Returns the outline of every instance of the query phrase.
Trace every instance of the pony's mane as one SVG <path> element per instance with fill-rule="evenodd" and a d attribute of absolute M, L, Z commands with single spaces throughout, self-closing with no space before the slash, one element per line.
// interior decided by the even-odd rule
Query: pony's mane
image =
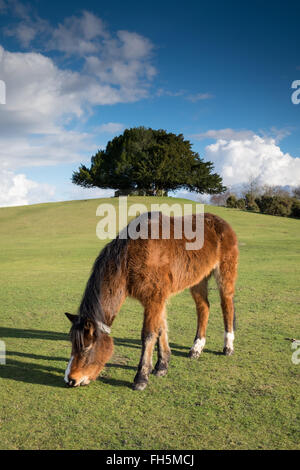
<path fill-rule="evenodd" d="M 117 275 L 122 269 L 122 267 L 126 261 L 128 239 L 120 239 L 119 235 L 104 247 L 95 261 L 81 301 L 78 312 L 78 322 L 75 323 L 71 329 L 71 339 L 77 350 L 81 350 L 83 346 L 83 341 L 84 325 L 88 320 L 94 325 L 96 330 L 98 322 L 102 322 L 105 323 L 105 318 L 100 299 L 101 295 L 101 287 L 104 277 L 108 272 Z"/>
<path fill-rule="evenodd" d="M 128 239 L 120 239 L 118 236 L 104 247 L 95 261 L 92 270 L 91 274 L 86 286 L 85 290 L 79 309 L 79 317 L 85 320 L 89 320 L 95 323 L 98 321 L 105 321 L 104 314 L 100 301 L 101 287 L 104 275 L 105 275 L 108 269 L 116 273 L 121 270 L 122 264 L 127 253 L 127 245 Z"/>

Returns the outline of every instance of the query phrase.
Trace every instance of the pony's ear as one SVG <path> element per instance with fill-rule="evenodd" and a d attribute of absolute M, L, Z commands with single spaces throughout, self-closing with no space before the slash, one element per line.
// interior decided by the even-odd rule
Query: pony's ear
<path fill-rule="evenodd" d="M 75 323 L 76 319 L 77 321 L 78 315 L 76 315 L 65 312 L 66 317 L 69 319 L 72 324 Z"/>

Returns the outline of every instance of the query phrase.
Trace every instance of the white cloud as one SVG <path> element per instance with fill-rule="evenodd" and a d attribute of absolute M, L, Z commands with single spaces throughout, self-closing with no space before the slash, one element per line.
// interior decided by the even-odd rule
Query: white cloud
<path fill-rule="evenodd" d="M 32 6 L 28 3 L 25 4 L 24 2 L 17 0 L 5 0 L 8 9 L 9 8 L 12 12 L 12 13 L 24 21 L 28 21 L 33 13 L 32 8 Z"/>
<path fill-rule="evenodd" d="M 270 129 L 269 133 L 266 133 L 262 131 L 262 135 L 265 137 L 273 137 L 276 143 L 278 143 L 286 137 L 290 135 L 291 133 L 292 128 L 290 127 L 289 129 L 288 127 L 279 129 L 274 126 Z"/>
<path fill-rule="evenodd" d="M 119 74 L 119 82 L 124 80 L 124 85 L 116 86 L 104 81 L 86 71 L 81 73 L 66 69 L 59 69 L 51 58 L 39 53 L 10 53 L 0 46 L 0 77 L 6 84 L 6 105 L 0 107 L 0 167 L 4 164 L 9 167 L 22 166 L 36 164 L 42 160 L 44 164 L 58 163 L 66 158 L 70 162 L 82 157 L 75 145 L 79 143 L 79 148 L 86 144 L 86 152 L 92 146 L 86 142 L 92 137 L 78 131 L 67 131 L 67 124 L 76 129 L 76 125 L 84 122 L 94 106 L 136 101 L 138 99 L 147 95 L 147 90 L 135 74 L 140 66 L 135 63 L 132 69 L 123 70 L 125 76 L 131 75 L 132 81 L 125 84 L 126 80 Z M 119 62 L 114 65 L 116 74 L 119 67 L 123 68 Z M 115 130 L 121 129 L 119 124 Z"/>
<path fill-rule="evenodd" d="M 0 13 L 2 10 L 2 12 L 6 11 L 7 7 L 6 2 L 4 0 L 0 0 Z"/>
<path fill-rule="evenodd" d="M 29 179 L 23 174 L 18 174 L 5 170 L 0 170 L 0 207 L 7 206 L 13 206 L 24 205 L 32 203 L 37 203 L 47 201 L 54 200 L 55 189 L 53 186 L 46 184 L 39 184 Z"/>
<path fill-rule="evenodd" d="M 22 3 L 17 0 L 0 0 L 0 11 L 4 14 L 10 10 L 15 17 L 14 22 L 4 28 L 5 33 L 18 39 L 25 50 L 29 47 L 44 52 L 9 52 L 0 45 L 0 76 L 6 85 L 6 104 L 0 106 L 0 161 L 1 183 L 6 192 L 5 203 L 33 202 L 34 188 L 42 189 L 38 184 L 20 174 L 18 169 L 33 166 L 57 165 L 63 163 L 85 161 L 100 145 L 96 140 L 95 129 L 89 133 L 83 131 L 86 122 L 96 106 L 133 102 L 148 96 L 151 81 L 156 72 L 151 62 L 153 46 L 149 39 L 136 33 L 123 30 L 112 33 L 100 18 L 85 10 L 80 15 L 67 18 L 60 24 L 54 27 L 36 14 L 32 5 Z M 118 133 L 124 129 L 122 124 L 109 122 L 99 127 L 98 132 Z M 57 52 L 60 57 L 60 66 L 56 65 Z M 46 54 L 50 50 L 54 52 L 51 58 Z M 48 190 L 41 190 L 41 194 L 50 194 Z M 20 193 L 15 187 L 20 184 Z"/>
<path fill-rule="evenodd" d="M 96 147 L 92 142 L 91 136 L 86 133 L 74 130 L 67 130 L 66 125 L 72 123 L 71 119 L 84 117 L 86 113 L 86 105 L 90 106 L 101 101 L 100 97 L 103 93 L 103 99 L 109 100 L 109 93 L 105 94 L 100 85 L 90 83 L 88 87 L 84 87 L 84 79 L 79 73 L 60 69 L 56 66 L 50 58 L 38 53 L 12 53 L 5 51 L 0 45 L 0 75 L 6 84 L 6 104 L 0 106 L 0 167 L 13 170 L 19 167 L 42 165 L 49 165 L 80 160 L 84 152 L 88 152 Z"/>
<path fill-rule="evenodd" d="M 274 138 L 266 137 L 262 137 L 245 131 L 244 138 L 227 140 L 219 138 L 216 143 L 207 146 L 205 150 L 205 159 L 213 162 L 216 170 L 222 177 L 225 185 L 233 186 L 248 182 L 252 178 L 256 179 L 258 183 L 271 185 L 292 186 L 299 185 L 300 179 L 300 158 L 294 158 L 289 154 L 282 151 Z"/>
<path fill-rule="evenodd" d="M 120 40 L 121 48 L 120 52 L 123 57 L 127 60 L 142 60 L 146 57 L 152 52 L 153 46 L 151 42 L 146 38 L 136 33 L 123 30 L 117 32 L 118 39 Z"/>
<path fill-rule="evenodd" d="M 194 134 L 190 136 L 197 140 L 201 140 L 210 139 L 216 140 L 220 139 L 225 140 L 240 140 L 251 139 L 256 135 L 253 131 L 245 129 L 243 130 L 238 130 L 230 128 L 225 128 L 223 129 L 212 129 L 202 133 Z M 277 143 L 287 136 L 291 133 L 291 128 L 283 128 L 279 129 L 273 126 L 267 132 L 263 130 L 259 132 L 264 139 L 273 138 Z"/>
<path fill-rule="evenodd" d="M 186 99 L 192 102 L 194 102 L 211 99 L 215 96 L 209 93 L 195 93 L 197 94 L 192 94 L 187 96 Z"/>
<path fill-rule="evenodd" d="M 105 83 L 92 74 L 75 72 L 71 70 L 59 69 L 51 59 L 39 53 L 13 53 L 6 51 L 0 45 L 0 74 L 7 86 L 7 105 L 5 109 L 5 122 L 12 121 L 8 127 L 12 128 L 13 119 L 18 124 L 22 120 L 30 132 L 53 132 L 62 116 L 71 115 L 78 118 L 84 115 L 88 106 L 105 105 L 137 100 L 141 95 L 145 96 L 146 91 L 142 85 L 135 88 L 128 82 L 125 86 L 116 87 L 107 79 Z M 122 69 L 121 63 L 115 63 L 114 73 L 123 70 L 123 78 L 121 73 L 116 81 L 120 82 L 131 76 L 133 84 L 139 81 L 136 75 L 138 65 L 134 63 L 133 68 Z"/>
<path fill-rule="evenodd" d="M 102 19 L 87 11 L 83 11 L 80 17 L 73 16 L 66 18 L 62 24 L 60 24 L 50 32 L 50 39 L 47 45 L 49 49 L 60 51 L 70 55 L 74 54 L 84 56 L 88 54 L 98 53 L 100 46 L 99 39 L 102 38 L 108 37 L 108 33 Z"/>
<path fill-rule="evenodd" d="M 114 196 L 114 190 L 107 189 L 93 188 L 88 189 L 73 185 L 71 182 L 66 182 L 64 185 L 63 191 L 57 192 L 57 189 L 53 185 L 38 183 L 30 179 L 23 174 L 5 170 L 0 170 L 0 207 L 16 206 L 56 201 L 67 200 L 103 198 Z"/>
<path fill-rule="evenodd" d="M 133 91 L 137 97 L 144 97 L 148 95 L 148 86 L 152 79 L 156 73 L 156 69 L 151 64 L 150 60 L 153 47 L 149 40 L 135 33 L 131 33 L 127 31 L 118 31 L 115 38 L 108 38 L 103 41 L 101 54 L 91 54 L 85 57 L 85 71 L 97 77 L 103 84 L 110 84 L 121 87 L 129 102 Z"/>
<path fill-rule="evenodd" d="M 99 144 L 94 143 L 89 134 L 79 133 L 71 131 L 62 131 L 56 133 L 47 135 L 37 136 L 9 138 L 2 137 L 0 140 L 0 168 L 9 169 L 15 169 L 28 167 L 49 166 L 81 161 L 85 160 L 95 151 L 99 148 Z"/>
<path fill-rule="evenodd" d="M 162 96 L 166 96 L 177 97 L 185 95 L 186 91 L 184 90 L 173 91 L 167 90 L 163 88 L 159 88 L 156 92 L 156 96 L 160 97 Z"/>
<path fill-rule="evenodd" d="M 156 96 L 161 97 L 159 96 L 163 96 L 178 97 L 183 96 L 185 100 L 186 100 L 190 101 L 194 103 L 200 101 L 206 100 L 214 98 L 214 95 L 213 95 L 209 93 L 205 93 L 187 94 L 187 91 L 183 89 L 176 91 L 171 91 L 164 88 L 158 88 L 156 92 Z"/>
<path fill-rule="evenodd" d="M 66 114 L 80 116 L 83 112 L 83 98 L 81 90 L 83 83 L 79 73 L 58 69 L 50 58 L 37 53 L 12 53 L 5 51 L 0 45 L 0 75 L 6 84 L 7 98 L 6 106 L 1 109 L 0 122 L 1 126 L 0 133 L 6 132 L 11 129 L 12 134 L 23 130 L 27 133 L 52 133 L 58 129 L 58 121 L 61 116 Z"/>
<path fill-rule="evenodd" d="M 94 130 L 98 131 L 100 133 L 107 133 L 112 134 L 121 133 L 125 128 L 126 127 L 122 124 L 120 123 L 111 122 L 103 124 Z"/>
<path fill-rule="evenodd" d="M 7 24 L 7 26 L 3 28 L 4 33 L 8 36 L 16 38 L 24 48 L 27 48 L 36 38 L 38 36 L 49 34 L 50 27 L 47 21 L 40 18 L 35 12 L 33 8 L 29 3 L 25 4 L 20 2 L 17 0 L 6 0 L 5 10 L 4 8 L 2 13 L 6 13 L 10 12 L 17 20 L 12 24 Z"/>
<path fill-rule="evenodd" d="M 7 26 L 4 31 L 8 35 L 17 37 L 25 49 L 35 41 L 40 50 L 60 52 L 67 56 L 76 58 L 81 57 L 83 61 L 83 73 L 87 75 L 85 81 L 92 75 L 98 84 L 117 86 L 117 93 L 112 103 L 106 100 L 105 104 L 112 104 L 116 102 L 130 102 L 147 96 L 147 90 L 149 83 L 156 73 L 156 69 L 151 63 L 153 45 L 149 39 L 137 33 L 124 30 L 120 30 L 115 33 L 109 32 L 102 19 L 87 11 L 82 11 L 81 15 L 68 17 L 56 27 L 42 19 L 28 8 L 30 12 L 21 4 L 17 15 L 22 20 L 16 24 Z"/>
<path fill-rule="evenodd" d="M 19 25 L 16 31 L 16 34 L 21 43 L 26 47 L 30 44 L 31 41 L 35 38 L 36 34 L 36 29 L 29 26 L 30 25 L 26 25 L 20 24 L 22 25 Z M 15 34 L 11 34 L 8 30 L 8 34 L 13 36 Z"/>
<path fill-rule="evenodd" d="M 205 132 L 196 134 L 195 133 L 192 137 L 197 140 L 211 139 L 218 140 L 220 139 L 225 140 L 243 140 L 248 138 L 252 138 L 254 136 L 254 132 L 253 131 L 245 130 L 238 131 L 230 128 L 225 128 L 227 129 L 213 130 L 209 130 Z"/>

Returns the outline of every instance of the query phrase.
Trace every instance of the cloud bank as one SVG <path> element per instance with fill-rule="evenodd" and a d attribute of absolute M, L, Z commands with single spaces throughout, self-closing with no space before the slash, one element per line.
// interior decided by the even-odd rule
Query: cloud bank
<path fill-rule="evenodd" d="M 39 184 L 29 179 L 23 174 L 14 174 L 13 172 L 5 170 L 0 170 L 0 206 L 9 206 L 26 205 L 32 203 L 44 202 L 45 200 L 50 201 L 54 199 L 55 187 L 47 184 Z"/>
<path fill-rule="evenodd" d="M 80 15 L 67 18 L 60 24 L 54 26 L 37 16 L 31 8 L 17 1 L 0 0 L 0 14 L 13 13 L 15 20 L 4 29 L 4 35 L 17 37 L 24 52 L 9 52 L 0 43 L 0 76 L 6 85 L 6 104 L 0 106 L 0 192 L 7 195 L 0 200 L 0 205 L 25 204 L 34 201 L 33 194 L 37 184 L 18 172 L 20 168 L 62 164 L 86 160 L 100 145 L 96 140 L 96 133 L 85 131 L 85 124 L 97 106 L 134 102 L 148 97 L 152 79 L 156 73 L 152 60 L 153 45 L 149 39 L 134 32 L 123 30 L 112 32 L 98 16 L 84 10 Z M 118 123 L 105 123 L 97 131 L 111 133 L 118 132 L 123 126 Z M 49 189 L 47 185 L 40 188 L 46 199 L 53 196 L 53 188 Z M 19 183 L 20 191 L 16 189 Z"/>
<path fill-rule="evenodd" d="M 232 187 L 245 183 L 248 183 L 250 179 L 256 179 L 258 183 L 262 184 L 286 186 L 296 186 L 300 184 L 300 158 L 294 158 L 288 153 L 284 153 L 279 146 L 276 138 L 272 137 L 260 136 L 251 131 L 235 131 L 227 129 L 219 131 L 209 131 L 205 133 L 206 137 L 216 138 L 216 142 L 205 147 L 205 159 L 210 160 L 214 163 L 216 171 L 222 176 L 225 185 Z"/>

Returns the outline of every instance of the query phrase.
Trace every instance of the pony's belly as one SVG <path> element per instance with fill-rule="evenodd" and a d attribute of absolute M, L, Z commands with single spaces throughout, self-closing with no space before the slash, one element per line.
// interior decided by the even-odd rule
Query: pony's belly
<path fill-rule="evenodd" d="M 179 292 L 187 288 L 189 288 L 201 282 L 204 278 L 209 276 L 216 267 L 218 262 L 214 259 L 211 263 L 204 265 L 198 264 L 194 266 L 185 268 L 184 266 L 179 269 L 177 268 L 171 275 L 172 279 L 171 288 L 172 294 Z"/>

